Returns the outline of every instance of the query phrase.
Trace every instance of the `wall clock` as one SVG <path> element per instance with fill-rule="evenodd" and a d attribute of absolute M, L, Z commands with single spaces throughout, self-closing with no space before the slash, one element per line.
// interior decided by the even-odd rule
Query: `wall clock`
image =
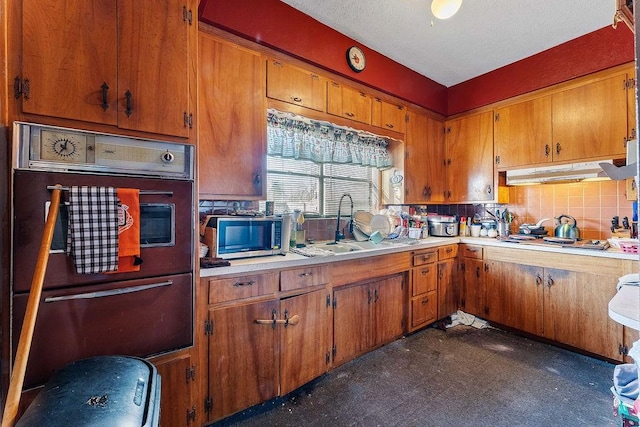
<path fill-rule="evenodd" d="M 348 49 L 346 54 L 347 58 L 347 62 L 349 66 L 352 70 L 356 72 L 360 72 L 364 70 L 366 66 L 366 61 L 365 56 L 363 52 L 358 46 L 353 46 Z"/>

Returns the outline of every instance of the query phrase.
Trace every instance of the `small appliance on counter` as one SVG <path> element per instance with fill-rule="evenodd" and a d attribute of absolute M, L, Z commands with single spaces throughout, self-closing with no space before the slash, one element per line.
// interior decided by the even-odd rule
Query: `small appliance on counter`
<path fill-rule="evenodd" d="M 232 259 L 274 255 L 284 255 L 289 252 L 291 229 L 291 216 L 275 217 L 248 217 L 207 215 L 203 220 L 200 231 L 205 244 L 210 247 L 209 256 L 222 259 Z"/>
<path fill-rule="evenodd" d="M 427 219 L 429 226 L 429 235 L 436 237 L 453 237 L 458 236 L 459 230 L 459 222 L 456 216 L 433 215 L 429 215 Z"/>

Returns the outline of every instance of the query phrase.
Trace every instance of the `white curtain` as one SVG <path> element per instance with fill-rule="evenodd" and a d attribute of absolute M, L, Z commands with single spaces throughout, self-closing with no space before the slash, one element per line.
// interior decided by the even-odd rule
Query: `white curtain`
<path fill-rule="evenodd" d="M 312 120 L 292 113 L 284 113 L 270 108 L 267 112 L 267 155 L 290 158 L 311 160 L 318 163 L 349 163 L 383 169 L 392 168 L 392 158 L 387 149 L 388 142 L 387 138 L 370 133 L 321 121 Z"/>

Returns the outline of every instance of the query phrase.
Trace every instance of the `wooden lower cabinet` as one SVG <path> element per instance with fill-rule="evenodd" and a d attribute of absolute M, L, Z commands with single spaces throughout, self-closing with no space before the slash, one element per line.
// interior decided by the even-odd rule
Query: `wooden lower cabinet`
<path fill-rule="evenodd" d="M 323 374 L 329 369 L 332 344 L 330 322 L 331 306 L 330 295 L 324 289 L 292 297 L 281 300 L 281 311 L 285 317 L 290 319 L 290 324 L 285 326 L 281 329 L 280 352 L 280 395 L 284 395 Z M 300 316 L 296 320 L 295 316 Z"/>
<path fill-rule="evenodd" d="M 485 279 L 486 319 L 554 341 L 614 360 L 624 360 L 624 346 L 632 339 L 624 335 L 622 326 L 608 316 L 608 303 L 615 294 L 618 277 L 633 270 L 633 261 L 566 254 L 559 258 L 556 254 L 524 250 L 516 252 L 512 249 L 499 248 L 487 248 Z M 513 258 L 527 260 L 527 264 L 512 263 Z"/>
<path fill-rule="evenodd" d="M 617 277 L 605 275 L 555 269 L 545 269 L 544 284 L 544 337 L 613 359 L 619 359 L 623 356 L 618 353 L 618 343 L 622 341 L 623 326 L 608 317 L 608 303 L 616 292 Z"/>
<path fill-rule="evenodd" d="M 486 319 L 492 321 L 515 328 L 519 330 L 541 336 L 543 335 L 543 268 L 506 262 L 487 261 L 487 269 L 485 273 L 486 305 Z"/>
<path fill-rule="evenodd" d="M 330 294 L 322 289 L 300 295 L 221 308 L 210 308 L 209 313 L 212 332 L 209 339 L 209 393 L 208 400 L 209 421 L 214 421 L 233 414 L 241 410 L 287 393 L 295 389 L 326 372 L 330 362 Z"/>
<path fill-rule="evenodd" d="M 432 249 L 428 250 L 415 252 L 413 256 L 413 262 L 414 268 L 410 271 L 411 285 L 409 312 L 409 331 L 413 331 L 425 326 L 435 321 L 437 317 L 438 300 L 437 296 L 438 284 L 438 254 L 437 249 Z"/>
<path fill-rule="evenodd" d="M 344 363 L 376 347 L 392 340 L 403 334 L 404 304 L 405 293 L 404 286 L 404 274 L 399 274 L 385 278 L 354 285 L 350 285 L 334 289 L 334 311 L 333 315 L 334 323 L 334 356 L 333 360 L 334 366 Z"/>
<path fill-rule="evenodd" d="M 210 319 L 213 325 L 213 330 L 209 340 L 209 408 L 210 412 L 209 421 L 214 421 L 277 396 L 278 392 L 278 368 L 277 349 L 279 329 L 267 324 L 257 324 L 256 320 L 271 320 L 274 312 L 277 316 L 279 305 L 279 299 L 238 306 L 210 310 Z"/>
<path fill-rule="evenodd" d="M 484 261 L 480 259 L 463 258 L 461 261 L 461 269 L 463 288 L 461 302 L 461 307 L 464 312 L 485 318 L 485 298 L 484 275 Z"/>
<path fill-rule="evenodd" d="M 195 425 L 197 406 L 194 398 L 197 394 L 193 390 L 202 374 L 196 370 L 192 360 L 190 350 L 186 350 L 172 355 L 149 359 L 156 367 L 161 379 L 161 426 L 184 426 Z"/>

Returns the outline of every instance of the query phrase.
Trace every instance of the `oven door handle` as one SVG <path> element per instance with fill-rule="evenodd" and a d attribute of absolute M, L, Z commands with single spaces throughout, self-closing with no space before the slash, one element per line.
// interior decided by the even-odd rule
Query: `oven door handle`
<path fill-rule="evenodd" d="M 81 299 L 91 299 L 126 294 L 172 285 L 174 281 L 167 281 L 163 282 L 117 289 L 92 292 L 60 296 L 54 296 L 45 298 L 45 303 Z"/>

